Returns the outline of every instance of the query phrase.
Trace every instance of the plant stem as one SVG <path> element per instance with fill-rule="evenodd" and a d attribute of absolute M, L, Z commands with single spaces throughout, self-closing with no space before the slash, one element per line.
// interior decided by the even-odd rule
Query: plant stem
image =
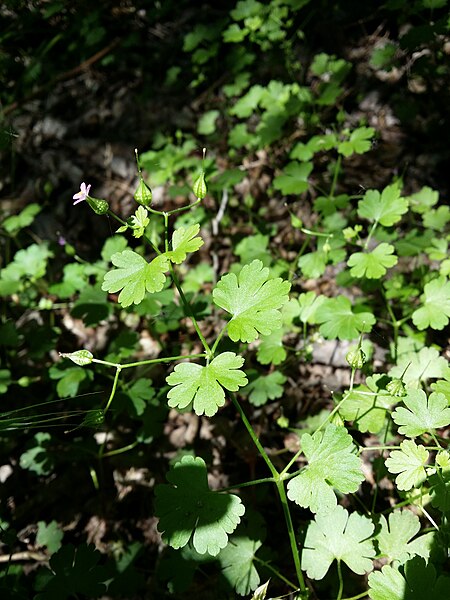
<path fill-rule="evenodd" d="M 119 364 L 116 368 L 116 372 L 114 377 L 113 386 L 111 391 L 110 396 L 104 410 L 105 415 L 115 395 L 119 377 L 122 368 Z"/>
<path fill-rule="evenodd" d="M 442 450 L 442 447 L 437 438 L 434 431 L 433 430 L 429 430 L 431 431 L 429 432 L 431 436 L 439 450 Z"/>
<path fill-rule="evenodd" d="M 400 449 L 400 446 L 370 446 L 366 447 L 363 447 L 359 448 L 358 453 L 359 454 L 363 452 L 364 451 L 369 451 L 374 450 L 378 451 L 391 450 L 396 450 Z"/>
<path fill-rule="evenodd" d="M 97 474 L 94 468 L 92 467 L 90 467 L 89 471 L 94 487 L 97 490 L 95 491 L 99 491 L 100 488 L 98 479 Z"/>
<path fill-rule="evenodd" d="M 119 366 L 123 369 L 133 367 L 168 362 L 170 362 L 182 359 L 203 358 L 207 356 L 204 352 L 199 354 L 180 355 L 169 357 L 160 358 L 134 362 L 135 363 L 127 363 Z"/>
<path fill-rule="evenodd" d="M 283 481 L 260 442 L 256 434 L 234 394 L 230 394 L 234 405 L 238 411 L 243 422 L 248 432 L 259 452 L 269 468 L 275 480 L 275 482 L 282 506 L 288 531 L 291 548 L 300 589 L 303 594 L 307 591 L 307 589 L 301 569 L 300 563 L 300 559 L 293 525 Z"/>
<path fill-rule="evenodd" d="M 288 281 L 292 281 L 293 278 L 296 272 L 298 266 L 298 262 L 307 247 L 309 240 L 305 239 L 300 249 L 295 258 L 289 271 L 288 280 Z"/>
<path fill-rule="evenodd" d="M 335 194 L 335 191 L 340 170 L 342 158 L 340 154 L 339 154 L 336 162 L 335 165 L 334 171 L 333 178 L 330 190 L 329 198 L 333 199 Z"/>
<path fill-rule="evenodd" d="M 303 227 L 299 230 L 308 235 L 320 237 L 333 238 L 335 234 L 331 233 L 314 231 Z"/>
<path fill-rule="evenodd" d="M 261 444 L 256 434 L 234 394 L 230 394 L 232 401 L 234 405 L 238 411 L 243 422 L 249 434 L 262 457 L 266 463 L 274 478 L 277 480 L 279 479 L 279 473 L 275 468 L 269 457 Z"/>
<path fill-rule="evenodd" d="M 113 450 L 106 452 L 102 454 L 102 458 L 114 456 L 123 453 L 136 447 L 139 443 L 137 440 L 125 446 L 114 450 Z"/>
<path fill-rule="evenodd" d="M 329 422 L 332 417 L 339 409 L 343 403 L 347 398 L 348 391 L 342 399 L 328 415 L 325 419 L 316 430 L 315 432 L 319 431 Z M 284 478 L 286 474 L 290 468 L 296 461 L 303 451 L 300 448 L 297 452 L 288 463 L 280 474 Z"/>
<path fill-rule="evenodd" d="M 336 600 L 340 600 L 342 599 L 343 587 L 344 582 L 343 581 L 341 565 L 341 562 L 338 558 L 337 563 L 337 567 L 339 582 L 339 587 L 338 594 Z"/>
<path fill-rule="evenodd" d="M 397 345 L 398 347 L 398 336 L 400 324 L 396 318 L 391 306 L 384 293 L 383 295 L 385 296 L 386 306 L 389 314 L 391 318 L 391 323 L 393 328 L 394 348 L 394 363 L 398 362 L 397 361 L 398 351 Z"/>
<path fill-rule="evenodd" d="M 269 563 L 265 561 L 260 559 L 256 556 L 254 556 L 254 561 L 260 564 L 273 573 L 273 574 L 290 587 L 295 590 L 298 590 L 298 586 L 297 586 L 285 577 L 276 569 Z"/>
<path fill-rule="evenodd" d="M 187 300 L 182 289 L 179 281 L 172 264 L 170 264 L 169 267 L 172 279 L 177 289 L 182 303 L 185 309 L 187 315 L 191 320 L 193 325 L 208 356 L 211 356 L 211 350 L 206 340 L 201 332 L 196 319 L 192 312 L 191 306 Z"/>
<path fill-rule="evenodd" d="M 351 392 L 353 390 L 354 384 L 354 379 L 356 371 L 356 368 L 352 368 L 351 373 L 349 388 L 349 392 Z"/>
<path fill-rule="evenodd" d="M 277 490 L 280 498 L 287 527 L 291 550 L 293 556 L 296 573 L 300 589 L 302 593 L 306 593 L 307 589 L 301 569 L 300 559 L 297 542 L 291 516 L 283 480 L 279 478 L 276 482 Z"/>
<path fill-rule="evenodd" d="M 220 332 L 213 345 L 211 349 L 211 356 L 214 356 L 215 352 L 220 341 L 223 335 L 227 329 L 228 325 L 228 323 L 227 323 Z"/>
<path fill-rule="evenodd" d="M 368 593 L 366 592 L 364 592 L 359 594 L 348 598 L 342 599 L 343 600 L 360 600 L 360 599 L 368 597 Z"/>
<path fill-rule="evenodd" d="M 177 208 L 167 212 L 166 214 L 169 216 L 177 213 L 191 209 L 201 202 L 201 199 L 197 199 L 196 201 L 184 207 Z"/>
<path fill-rule="evenodd" d="M 367 250 L 371 239 L 375 231 L 378 224 L 378 221 L 375 221 L 372 226 L 365 243 L 364 246 L 364 250 Z"/>
<path fill-rule="evenodd" d="M 216 490 L 214 490 L 218 493 L 226 492 L 251 486 L 266 483 L 274 483 L 275 479 L 272 477 L 268 478 L 264 478 L 250 481 L 230 486 Z"/>

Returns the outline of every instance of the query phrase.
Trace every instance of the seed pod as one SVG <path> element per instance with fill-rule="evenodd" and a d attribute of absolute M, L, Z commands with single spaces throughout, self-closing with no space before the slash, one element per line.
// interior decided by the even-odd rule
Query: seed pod
<path fill-rule="evenodd" d="M 144 206 L 150 206 L 152 199 L 152 193 L 151 189 L 145 182 L 141 176 L 139 182 L 137 189 L 134 194 L 134 199 L 140 204 Z"/>
<path fill-rule="evenodd" d="M 101 409 L 94 409 L 89 411 L 84 418 L 82 424 L 84 426 L 90 427 L 95 427 L 104 423 L 105 418 L 104 415 L 104 411 Z"/>
<path fill-rule="evenodd" d="M 106 200 L 94 198 L 87 195 L 86 200 L 86 201 L 94 212 L 99 215 L 101 215 L 106 214 L 109 210 L 109 206 Z"/>

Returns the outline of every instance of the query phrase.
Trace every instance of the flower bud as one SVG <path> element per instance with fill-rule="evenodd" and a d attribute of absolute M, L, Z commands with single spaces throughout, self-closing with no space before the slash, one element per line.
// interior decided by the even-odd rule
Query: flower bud
<path fill-rule="evenodd" d="M 207 188 L 204 175 L 204 174 L 203 170 L 202 172 L 199 177 L 198 177 L 194 183 L 193 187 L 193 191 L 196 197 L 200 200 L 201 200 L 206 197 L 207 192 Z"/>
<path fill-rule="evenodd" d="M 338 412 L 337 412 L 331 417 L 330 422 L 331 423 L 338 427 L 343 427 L 345 424 L 344 420 Z"/>
<path fill-rule="evenodd" d="M 346 355 L 346 362 L 350 365 L 352 369 L 361 369 L 366 361 L 366 355 L 360 347 L 358 347 L 349 351 Z"/>
<path fill-rule="evenodd" d="M 104 200 L 103 199 L 99 199 L 88 196 L 87 195 L 86 200 L 86 201 L 94 212 L 98 215 L 102 215 L 107 213 L 109 211 L 109 207 L 108 203 Z"/>
<path fill-rule="evenodd" d="M 145 182 L 141 176 L 137 189 L 134 194 L 134 199 L 140 204 L 144 206 L 150 206 L 152 199 L 152 192 L 149 186 Z"/>
<path fill-rule="evenodd" d="M 395 378 L 394 377 L 386 386 L 386 390 L 393 396 L 397 397 L 401 397 L 406 395 L 406 389 L 405 385 L 401 379 Z"/>

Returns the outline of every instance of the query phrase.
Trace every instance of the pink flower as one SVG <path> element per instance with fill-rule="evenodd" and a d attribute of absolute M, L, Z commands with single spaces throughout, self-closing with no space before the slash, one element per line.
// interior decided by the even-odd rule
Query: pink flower
<path fill-rule="evenodd" d="M 90 190 L 91 186 L 90 183 L 87 187 L 83 181 L 80 186 L 80 190 L 77 194 L 73 195 L 73 200 L 77 200 L 72 204 L 75 205 L 85 200 L 89 195 Z"/>

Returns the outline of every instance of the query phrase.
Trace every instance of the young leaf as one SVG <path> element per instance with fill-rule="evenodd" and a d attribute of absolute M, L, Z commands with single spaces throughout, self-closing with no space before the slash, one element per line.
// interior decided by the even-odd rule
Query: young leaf
<path fill-rule="evenodd" d="M 422 482 L 426 477 L 425 467 L 430 453 L 421 445 L 417 446 L 413 440 L 405 440 L 400 445 L 401 450 L 395 450 L 391 452 L 389 457 L 386 459 L 385 464 L 389 472 L 397 475 L 395 482 L 399 490 L 409 490 Z"/>
<path fill-rule="evenodd" d="M 254 565 L 255 555 L 262 544 L 260 540 L 252 538 L 246 535 L 233 535 L 226 547 L 219 554 L 218 559 L 220 562 L 223 576 L 233 587 L 239 595 L 245 596 L 257 588 L 260 581 L 259 575 Z"/>
<path fill-rule="evenodd" d="M 201 135 L 209 135 L 213 133 L 216 129 L 216 121 L 220 114 L 218 110 L 211 110 L 202 114 L 199 120 L 197 127 L 197 132 Z"/>
<path fill-rule="evenodd" d="M 298 300 L 300 307 L 300 313 L 299 318 L 302 323 L 315 324 L 316 322 L 316 313 L 317 309 L 321 306 L 326 299 L 326 297 L 322 295 L 317 296 L 315 292 L 311 291 L 300 294 Z"/>
<path fill-rule="evenodd" d="M 81 596 L 95 598 L 107 592 L 105 583 L 111 576 L 107 568 L 97 565 L 101 558 L 101 553 L 92 545 L 81 544 L 78 548 L 69 543 L 63 546 L 51 557 L 50 564 L 53 575 L 46 584 L 43 593 L 36 595 L 34 600 L 61 600 Z"/>
<path fill-rule="evenodd" d="M 316 279 L 320 277 L 325 271 L 328 261 L 328 257 L 327 253 L 318 250 L 318 251 L 307 253 L 301 256 L 298 261 L 298 266 L 301 270 L 303 276 L 310 279 Z"/>
<path fill-rule="evenodd" d="M 358 154 L 362 154 L 368 151 L 371 147 L 371 141 L 376 131 L 371 127 L 360 127 L 351 132 L 349 139 L 338 144 L 338 152 L 344 156 L 348 157 L 355 153 Z"/>
<path fill-rule="evenodd" d="M 313 168 L 312 163 L 306 162 L 307 163 L 290 162 L 284 169 L 283 174 L 274 178 L 273 183 L 274 188 L 281 191 L 283 195 L 295 194 L 296 195 L 305 191 L 309 188 L 308 178 Z"/>
<path fill-rule="evenodd" d="M 272 263 L 272 257 L 270 251 L 268 248 L 269 242 L 269 236 L 258 233 L 259 234 L 244 237 L 236 246 L 233 251 L 236 255 L 240 257 L 240 262 L 244 264 L 249 263 L 254 260 L 257 259 L 262 261 L 264 266 L 267 267 Z"/>
<path fill-rule="evenodd" d="M 409 510 L 397 510 L 389 515 L 389 522 L 382 514 L 380 517 L 380 524 L 381 528 L 376 537 L 378 541 L 379 549 L 381 554 L 388 558 L 389 562 L 396 560 L 404 562 L 416 555 L 419 555 L 426 559 L 429 559 L 429 548 L 425 542 L 430 541 L 430 535 L 426 534 L 412 541 L 410 541 L 420 530 L 420 521 L 418 517 Z"/>
<path fill-rule="evenodd" d="M 433 229 L 437 231 L 443 231 L 447 224 L 450 220 L 450 207 L 447 205 L 443 206 L 440 206 L 436 209 L 430 210 L 424 214 L 422 218 L 424 227 L 428 229 Z"/>
<path fill-rule="evenodd" d="M 226 352 L 219 355 L 206 366 L 187 362 L 178 364 L 166 380 L 169 385 L 174 386 L 168 393 L 169 406 L 184 409 L 192 402 L 194 410 L 197 415 L 213 416 L 219 408 L 225 404 L 224 388 L 230 391 L 236 391 L 248 383 L 245 373 L 239 370 L 245 360 L 232 352 Z"/>
<path fill-rule="evenodd" d="M 257 359 L 259 363 L 265 365 L 271 363 L 275 365 L 281 364 L 285 360 L 287 353 L 283 346 L 283 337 L 284 333 L 282 328 L 281 328 L 274 331 L 267 336 L 261 336 L 261 342 L 257 351 Z"/>
<path fill-rule="evenodd" d="M 420 348 L 419 352 L 405 352 L 401 357 L 396 366 L 389 371 L 389 375 L 394 378 L 402 378 L 407 387 L 418 387 L 421 383 L 431 378 L 450 378 L 450 368 L 448 362 L 443 356 L 439 356 L 439 352 L 434 348 L 426 348 Z"/>
<path fill-rule="evenodd" d="M 375 323 L 375 318 L 372 313 L 366 312 L 354 313 L 350 301 L 347 297 L 341 295 L 334 298 L 327 298 L 317 309 L 315 313 L 315 318 L 316 322 L 321 324 L 320 331 L 323 336 L 328 339 L 332 339 L 349 340 L 357 338 L 361 332 L 369 332 Z"/>
<path fill-rule="evenodd" d="M 174 465 L 168 473 L 167 478 L 170 484 L 157 485 L 155 490 L 156 500 L 156 515 L 160 518 L 158 527 L 162 534 L 162 539 L 172 547 L 176 549 L 184 547 L 191 540 L 196 551 L 200 554 L 207 553 L 215 557 L 227 544 L 229 535 L 234 531 L 245 511 L 244 507 L 239 497 L 232 494 L 221 494 L 211 491 L 208 486 L 206 465 L 202 458 L 187 455 Z"/>
<path fill-rule="evenodd" d="M 272 400 L 279 398 L 283 395 L 283 385 L 286 381 L 286 377 L 279 371 L 275 371 L 265 376 L 260 376 L 243 388 L 240 392 L 244 395 L 249 394 L 249 401 L 255 406 L 263 406 L 268 400 Z"/>
<path fill-rule="evenodd" d="M 325 515 L 316 515 L 315 520 L 311 522 L 307 531 L 302 554 L 302 568 L 306 570 L 308 577 L 319 580 L 324 578 L 334 560 L 342 561 L 354 572 L 360 575 L 372 570 L 373 566 L 372 561 L 375 556 L 372 540 L 368 539 L 373 534 L 374 526 L 369 519 L 357 513 L 353 513 L 349 515 L 348 511 L 339 505 L 334 508 L 332 512 Z"/>
<path fill-rule="evenodd" d="M 153 380 L 146 378 L 141 378 L 134 382 L 132 386 L 127 391 L 127 395 L 131 401 L 135 412 L 137 416 L 142 416 L 151 399 L 155 396 L 155 391 L 151 385 Z"/>
<path fill-rule="evenodd" d="M 424 292 L 421 297 L 422 306 L 413 312 L 412 317 L 414 325 L 420 330 L 430 327 L 436 330 L 441 330 L 448 324 L 450 316 L 450 282 L 443 277 L 439 277 L 424 285 Z"/>
<path fill-rule="evenodd" d="M 252 600 L 265 600 L 266 598 L 268 588 L 270 581 L 269 579 L 268 581 L 263 584 L 256 589 L 251 599 Z"/>
<path fill-rule="evenodd" d="M 437 508 L 444 513 L 448 513 L 450 510 L 450 470 L 448 467 L 437 472 L 429 477 L 430 491 L 431 502 L 433 507 Z"/>
<path fill-rule="evenodd" d="M 429 212 L 432 207 L 436 205 L 439 200 L 439 192 L 434 190 L 426 185 L 418 192 L 408 197 L 407 199 L 411 207 L 411 210 L 417 213 L 421 214 L 425 214 Z"/>
<path fill-rule="evenodd" d="M 387 394 L 385 390 L 380 390 L 377 385 L 377 381 L 381 376 L 374 375 L 366 378 L 366 385 L 356 386 L 352 391 L 348 393 L 339 410 L 339 414 L 346 420 L 353 421 L 357 429 L 362 432 L 378 433 L 383 428 L 386 418 L 386 414 L 393 402 L 393 398 Z"/>
<path fill-rule="evenodd" d="M 196 237 L 200 229 L 200 224 L 196 224 L 186 227 L 180 227 L 173 232 L 172 239 L 172 250 L 166 254 L 173 263 L 179 264 L 183 262 L 186 258 L 187 253 L 194 252 L 198 250 L 202 246 L 204 242 L 202 238 Z"/>
<path fill-rule="evenodd" d="M 269 269 L 263 267 L 263 262 L 256 260 L 243 267 L 238 276 L 232 273 L 223 276 L 213 291 L 214 303 L 233 315 L 228 325 L 228 334 L 233 341 L 253 342 L 261 334 L 267 335 L 281 327 L 282 319 L 279 309 L 288 301 L 288 293 L 291 287 L 290 283 L 279 278 L 269 279 Z"/>
<path fill-rule="evenodd" d="M 60 353 L 61 358 L 67 358 L 79 366 L 84 366 L 92 363 L 93 357 L 92 353 L 84 348 L 83 350 L 79 350 L 71 353 Z"/>
<path fill-rule="evenodd" d="M 422 390 L 416 390 L 410 389 L 406 397 L 402 399 L 407 408 L 397 407 L 392 416 L 395 423 L 400 426 L 398 430 L 400 434 L 410 437 L 416 437 L 426 432 L 434 432 L 434 430 L 444 427 L 450 424 L 450 409 L 447 401 L 444 395 L 433 391 L 427 400 L 426 393 Z"/>
<path fill-rule="evenodd" d="M 414 557 L 403 565 L 400 571 L 388 565 L 383 566 L 381 572 L 379 571 L 370 574 L 368 579 L 369 583 L 369 597 L 373 600 L 425 600 L 442 600 L 448 597 L 448 592 L 450 585 L 450 577 L 440 576 L 436 579 L 436 571 L 434 566 L 430 563 L 426 564 L 425 560 L 420 557 Z"/>
<path fill-rule="evenodd" d="M 112 293 L 122 290 L 119 295 L 118 301 L 124 308 L 133 304 L 139 304 L 143 299 L 146 291 L 151 293 L 161 291 L 164 286 L 166 277 L 164 273 L 168 270 L 169 264 L 166 254 L 161 254 L 148 263 L 142 256 L 131 250 L 125 250 L 121 252 L 113 254 L 110 261 L 118 268 L 110 271 L 105 274 L 102 286 L 102 290 Z"/>
<path fill-rule="evenodd" d="M 384 275 L 387 269 L 392 267 L 397 263 L 398 259 L 393 253 L 395 249 L 392 245 L 383 242 L 376 247 L 372 252 L 360 252 L 354 253 L 348 258 L 347 265 L 351 267 L 350 274 L 355 277 L 365 277 L 368 279 L 378 279 Z"/>
<path fill-rule="evenodd" d="M 57 522 L 53 520 L 48 525 L 43 521 L 38 521 L 38 531 L 36 537 L 36 541 L 37 545 L 47 547 L 48 551 L 52 554 L 58 551 L 61 546 L 61 542 L 64 535 L 63 531 L 59 528 Z"/>
<path fill-rule="evenodd" d="M 22 229 L 28 226 L 33 222 L 34 218 L 42 209 L 42 207 L 35 203 L 27 205 L 18 215 L 13 215 L 8 217 L 2 222 L 1 227 L 5 229 L 10 235 L 15 235 Z"/>
<path fill-rule="evenodd" d="M 133 237 L 139 238 L 143 236 L 146 228 L 150 221 L 148 217 L 148 212 L 143 206 L 139 206 L 136 211 L 135 214 L 130 217 L 131 226 L 133 230 Z"/>
<path fill-rule="evenodd" d="M 358 204 L 358 216 L 380 224 L 387 227 L 391 226 L 400 220 L 402 215 L 408 211 L 408 201 L 404 198 L 400 197 L 401 192 L 397 183 L 386 187 L 381 194 L 376 190 L 367 190 L 363 198 Z"/>
<path fill-rule="evenodd" d="M 288 482 L 288 498 L 303 507 L 308 508 L 313 512 L 325 513 L 335 509 L 337 502 L 333 487 L 343 493 L 351 493 L 356 491 L 364 478 L 361 468 L 361 459 L 353 453 L 353 440 L 344 427 L 339 427 L 333 424 L 329 424 L 323 433 L 319 431 L 312 435 L 305 433 L 302 437 L 302 446 L 304 454 L 308 460 L 308 464 L 302 472 Z"/>

